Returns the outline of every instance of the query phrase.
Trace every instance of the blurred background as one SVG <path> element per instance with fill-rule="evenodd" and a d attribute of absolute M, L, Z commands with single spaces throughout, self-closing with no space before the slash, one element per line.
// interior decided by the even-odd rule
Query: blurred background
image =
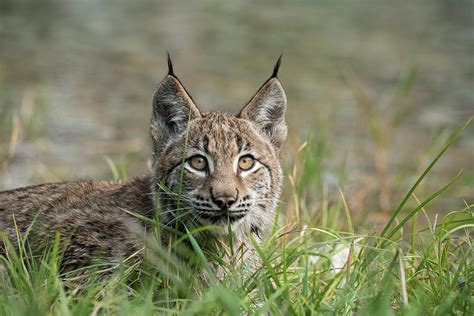
<path fill-rule="evenodd" d="M 282 209 L 303 209 L 308 216 L 317 216 L 342 188 L 356 221 L 369 226 L 385 221 L 400 199 L 452 135 L 474 112 L 474 24 L 473 20 L 474 2 L 469 0 L 385 1 L 185 1 L 116 0 L 112 1 L 2 0 L 0 4 L 0 190 L 46 182 L 92 178 L 114 179 L 109 165 L 112 160 L 122 178 L 148 173 L 150 154 L 148 131 L 153 91 L 166 72 L 166 50 L 171 52 L 176 73 L 202 109 L 237 112 L 270 74 L 279 53 L 284 54 L 280 78 L 287 92 L 290 135 L 283 157 L 286 175 Z M 432 214 L 460 209 L 474 201 L 474 129 L 470 125 L 443 157 L 417 192 L 421 200 L 446 183 L 462 169 L 462 173 L 455 185 L 431 206 Z"/>

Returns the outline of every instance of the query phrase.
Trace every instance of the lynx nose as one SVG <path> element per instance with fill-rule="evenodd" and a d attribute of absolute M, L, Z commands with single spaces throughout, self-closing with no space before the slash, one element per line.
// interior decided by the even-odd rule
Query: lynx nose
<path fill-rule="evenodd" d="M 220 209 L 224 209 L 224 210 L 229 208 L 237 201 L 238 197 L 238 191 L 237 189 L 234 196 L 232 193 L 233 190 L 229 188 L 225 189 L 226 188 L 220 188 L 214 191 L 212 187 L 211 189 L 211 196 L 212 200 Z"/>
<path fill-rule="evenodd" d="M 231 196 L 221 196 L 223 197 L 219 197 L 213 198 L 213 201 L 219 208 L 223 209 L 227 209 L 236 202 L 236 198 Z"/>

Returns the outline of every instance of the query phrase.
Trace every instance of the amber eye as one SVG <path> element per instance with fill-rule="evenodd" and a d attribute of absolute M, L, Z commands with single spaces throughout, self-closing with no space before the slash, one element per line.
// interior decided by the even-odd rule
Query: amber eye
<path fill-rule="evenodd" d="M 239 168 L 244 171 L 249 170 L 253 167 L 255 163 L 255 159 L 250 155 L 246 155 L 244 156 L 243 156 L 239 159 L 238 164 Z"/>
<path fill-rule="evenodd" d="M 207 160 L 204 156 L 198 155 L 196 155 L 188 159 L 190 166 L 198 171 L 202 171 L 206 170 L 208 165 Z"/>

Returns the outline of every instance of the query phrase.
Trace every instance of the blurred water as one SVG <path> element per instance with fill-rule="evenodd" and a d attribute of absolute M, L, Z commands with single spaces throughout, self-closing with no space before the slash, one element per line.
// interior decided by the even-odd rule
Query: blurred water
<path fill-rule="evenodd" d="M 352 90 L 344 79 L 344 73 L 353 72 L 358 76 L 366 92 L 382 112 L 392 113 L 389 101 L 394 94 L 404 73 L 416 67 L 416 81 L 409 95 L 399 105 L 413 110 L 390 140 L 390 171 L 416 172 L 419 156 L 427 151 L 443 130 L 458 126 L 474 113 L 473 68 L 474 37 L 472 1 L 336 1 L 274 1 L 270 2 L 220 1 L 168 2 L 141 0 L 137 1 L 71 1 L 49 0 L 44 1 L 2 0 L 0 7 L 0 114 L 4 123 L 25 102 L 25 94 L 41 95 L 46 105 L 34 115 L 42 127 L 40 132 L 21 141 L 12 162 L 0 172 L 0 190 L 51 180 L 83 178 L 110 178 L 110 172 L 102 156 L 109 155 L 116 161 L 125 156 L 130 160 L 129 175 L 146 173 L 146 160 L 149 156 L 147 135 L 153 89 L 166 73 L 165 54 L 168 49 L 173 57 L 176 72 L 201 107 L 207 110 L 218 109 L 237 112 L 266 78 L 280 52 L 285 53 L 280 76 L 288 95 L 289 105 L 290 140 L 287 149 L 291 151 L 304 140 L 306 134 L 325 134 L 332 153 L 329 165 L 336 166 L 346 163 L 348 177 L 361 177 L 374 171 L 370 161 L 374 148 L 369 136 L 367 120 L 360 113 Z M 471 126 L 443 160 L 435 172 L 448 177 L 463 167 L 469 181 L 473 181 L 473 130 Z M 0 129 L 1 151 L 8 149 L 9 131 Z"/>

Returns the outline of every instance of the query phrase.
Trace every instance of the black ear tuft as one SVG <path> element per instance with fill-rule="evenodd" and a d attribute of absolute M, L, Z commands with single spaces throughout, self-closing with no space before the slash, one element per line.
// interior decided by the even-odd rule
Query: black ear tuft
<path fill-rule="evenodd" d="M 174 73 L 173 67 L 169 51 L 167 51 L 167 55 L 168 71 L 168 75 L 170 75 L 174 77 L 176 77 Z"/>
<path fill-rule="evenodd" d="M 269 78 L 277 78 L 278 73 L 281 63 L 282 55 L 284 54 L 281 54 L 278 59 L 273 69 L 273 72 L 271 77 Z"/>
<path fill-rule="evenodd" d="M 275 66 L 272 76 L 264 83 L 253 97 L 241 111 L 237 117 L 248 120 L 254 124 L 263 136 L 267 138 L 278 152 L 280 151 L 282 146 L 286 139 L 287 135 L 287 126 L 285 117 L 286 113 L 287 103 L 286 95 L 282 86 L 277 76 L 279 67 L 281 63 L 281 55 Z"/>

